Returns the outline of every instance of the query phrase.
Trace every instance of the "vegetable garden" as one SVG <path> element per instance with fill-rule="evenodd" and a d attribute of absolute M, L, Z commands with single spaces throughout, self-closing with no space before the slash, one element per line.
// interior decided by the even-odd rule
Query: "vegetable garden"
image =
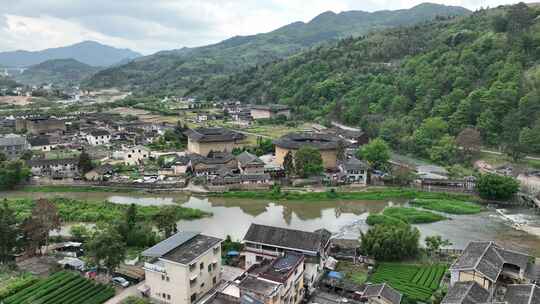
<path fill-rule="evenodd" d="M 44 280 L 37 281 L 30 285 L 3 299 L 0 298 L 0 302 L 7 304 L 56 304 L 60 303 L 65 304 L 100 304 L 113 297 L 115 293 L 113 288 L 105 285 L 95 283 L 75 273 L 62 271 L 55 274 Z"/>
<path fill-rule="evenodd" d="M 408 296 L 410 299 L 420 301 L 427 301 L 438 288 L 447 268 L 445 265 L 411 265 L 395 263 L 380 263 L 377 267 L 375 273 L 371 276 L 370 281 L 374 283 L 381 283 L 386 282 L 394 288 Z"/>

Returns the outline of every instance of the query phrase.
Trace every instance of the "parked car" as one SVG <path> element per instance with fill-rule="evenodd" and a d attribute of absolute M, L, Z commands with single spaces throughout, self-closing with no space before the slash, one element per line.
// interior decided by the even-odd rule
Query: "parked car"
<path fill-rule="evenodd" d="M 122 277 L 115 277 L 111 280 L 113 284 L 124 288 L 128 287 L 130 284 L 131 283 Z"/>

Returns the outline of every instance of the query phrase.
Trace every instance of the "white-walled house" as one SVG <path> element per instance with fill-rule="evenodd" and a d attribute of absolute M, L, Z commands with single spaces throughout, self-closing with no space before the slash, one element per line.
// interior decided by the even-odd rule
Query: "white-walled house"
<path fill-rule="evenodd" d="M 125 148 L 122 152 L 122 157 L 125 165 L 138 165 L 140 164 L 150 157 L 151 153 L 150 150 L 144 147 L 139 145 L 140 146 L 129 147 Z"/>
<path fill-rule="evenodd" d="M 89 144 L 93 146 L 102 145 L 106 145 L 110 143 L 111 139 L 111 135 L 107 130 L 97 129 L 99 130 L 94 130 L 87 134 L 86 138 Z"/>
<path fill-rule="evenodd" d="M 160 303 L 181 304 L 188 304 L 195 303 L 216 286 L 220 280 L 221 262 L 221 239 L 194 232 L 182 231 L 146 250 L 141 254 L 149 260 L 144 264 L 145 276 L 145 284 L 138 289 L 154 300 Z"/>

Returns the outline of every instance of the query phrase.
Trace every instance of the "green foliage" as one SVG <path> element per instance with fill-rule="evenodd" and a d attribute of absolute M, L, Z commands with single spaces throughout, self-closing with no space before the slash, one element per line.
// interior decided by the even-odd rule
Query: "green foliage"
<path fill-rule="evenodd" d="M 68 304 L 78 303 L 85 304 L 101 304 L 115 295 L 114 289 L 101 284 L 97 284 L 90 280 L 84 278 L 78 274 L 71 272 L 66 272 L 62 271 L 54 274 L 46 279 L 33 282 L 32 284 L 9 296 L 3 300 L 3 304 L 17 304 L 30 303 L 53 304 L 59 303 Z"/>
<path fill-rule="evenodd" d="M 0 301 L 17 293 L 20 291 L 25 289 L 38 282 L 40 280 L 31 274 L 25 274 L 20 276 L 7 280 L 9 282 L 2 282 L 6 284 L 0 289 Z"/>
<path fill-rule="evenodd" d="M 13 189 L 14 187 L 30 177 L 30 170 L 23 162 L 19 161 L 5 161 L 0 163 L 0 189 L 6 190 L 7 189 Z"/>
<path fill-rule="evenodd" d="M 175 216 L 174 207 L 172 206 L 166 206 L 160 210 L 154 217 L 154 221 L 157 228 L 164 235 L 166 239 L 171 236 L 177 232 L 177 217 Z"/>
<path fill-rule="evenodd" d="M 379 263 L 374 273 L 369 280 L 374 283 L 381 283 L 385 282 L 402 293 L 414 303 L 417 301 L 426 302 L 439 287 L 441 281 L 447 269 L 446 265 L 413 265 L 397 263 Z"/>
<path fill-rule="evenodd" d="M 430 223 L 440 221 L 446 219 L 445 217 L 435 213 L 427 211 L 415 209 L 416 208 L 396 207 L 390 207 L 384 209 L 383 214 L 385 216 L 400 220 L 407 223 L 411 224 L 415 224 Z"/>
<path fill-rule="evenodd" d="M 151 304 L 151 302 L 149 300 L 135 296 L 130 296 L 121 302 L 121 304 Z"/>
<path fill-rule="evenodd" d="M 72 237 L 74 241 L 80 242 L 84 242 L 90 237 L 91 233 L 91 231 L 84 225 L 75 225 L 70 228 L 70 234 Z"/>
<path fill-rule="evenodd" d="M 26 85 L 40 85 L 44 83 L 52 83 L 56 85 L 75 85 L 85 78 L 90 76 L 99 70 L 99 69 L 80 62 L 74 59 L 54 59 L 45 61 L 36 65 L 31 66 L 22 73 L 15 75 L 15 80 Z"/>
<path fill-rule="evenodd" d="M 360 238 L 361 246 L 361 252 L 366 255 L 371 256 L 378 260 L 385 261 L 392 261 L 401 260 L 414 257 L 419 253 L 419 243 L 420 233 L 418 229 L 408 225 L 400 225 L 396 226 L 384 225 L 375 225 L 369 229 L 366 233 L 362 233 Z"/>
<path fill-rule="evenodd" d="M 405 222 L 397 218 L 392 217 L 381 214 L 369 214 L 366 220 L 366 223 L 371 226 L 378 225 L 378 224 L 383 225 L 390 225 L 392 226 L 403 225 L 407 224 Z"/>
<path fill-rule="evenodd" d="M 84 151 L 79 155 L 78 167 L 80 171 L 83 175 L 87 173 L 93 169 L 94 167 L 90 158 L 89 154 Z"/>
<path fill-rule="evenodd" d="M 442 239 L 441 235 L 438 235 L 434 236 L 430 236 L 425 238 L 425 241 L 426 247 L 429 253 L 432 254 L 439 250 L 442 246 L 443 247 L 451 246 L 452 244 L 449 240 L 445 239 Z"/>
<path fill-rule="evenodd" d="M 228 82 L 226 75 L 251 67 L 259 66 L 294 54 L 303 49 L 308 49 L 324 42 L 352 36 L 361 36 L 375 29 L 380 29 L 403 25 L 410 25 L 436 18 L 469 14 L 467 9 L 430 4 L 425 4 L 406 10 L 368 14 L 364 12 L 350 12 L 345 16 L 327 12 L 322 14 L 308 23 L 294 23 L 267 33 L 250 36 L 234 37 L 213 45 L 162 52 L 135 60 L 123 65 L 111 67 L 99 72 L 83 84 L 87 87 L 130 87 L 151 94 L 167 95 L 179 92 L 189 95 L 207 82 L 219 81 Z M 326 98 L 336 97 L 345 83 L 340 77 L 327 77 L 312 88 Z M 213 90 L 203 95 L 210 97 L 210 92 L 221 92 L 222 87 L 218 85 L 209 85 Z M 252 100 L 267 100 L 264 98 Z M 319 79 L 320 75 L 313 75 Z M 191 90 L 186 91 L 191 86 Z"/>
<path fill-rule="evenodd" d="M 362 147 L 357 153 L 357 156 L 362 159 L 367 161 L 373 169 L 382 170 L 386 169 L 388 162 L 390 158 L 390 149 L 387 143 L 382 139 L 379 138 L 372 140 L 367 144 Z"/>
<path fill-rule="evenodd" d="M 292 151 L 288 151 L 284 158 L 283 167 L 287 176 L 292 176 L 296 170 L 295 167 L 294 163 L 293 154 L 290 152 Z"/>
<path fill-rule="evenodd" d="M 479 11 L 467 17 L 450 20 L 438 20 L 418 25 L 374 32 L 366 36 L 341 40 L 336 43 L 319 46 L 286 59 L 263 65 L 230 76 L 198 85 L 191 91 L 212 98 L 231 98 L 246 101 L 259 100 L 268 103 L 280 102 L 291 106 L 294 113 L 302 119 L 324 121 L 330 119 L 361 126 L 372 138 L 380 136 L 396 150 L 407 152 L 445 164 L 455 162 L 455 145 L 450 139 L 466 128 L 475 127 L 480 132 L 484 145 L 518 147 L 509 145 L 509 138 L 515 141 L 523 128 L 532 128 L 540 116 L 538 69 L 536 65 L 540 59 L 540 23 L 533 21 L 539 11 L 518 3 L 514 6 Z M 508 137 L 503 136 L 505 126 L 519 134 Z M 512 109 L 518 110 L 521 119 L 515 119 Z"/>
<path fill-rule="evenodd" d="M 270 191 L 265 192 L 261 191 L 230 191 L 223 193 L 216 194 L 216 196 L 232 198 L 259 199 L 286 200 L 292 201 L 296 200 L 301 201 L 321 201 L 337 199 L 342 200 L 377 200 L 400 199 L 413 199 L 417 198 L 428 199 L 446 199 L 471 200 L 472 196 L 464 194 L 429 192 L 424 192 L 407 189 L 383 188 L 384 189 L 371 190 L 359 192 L 336 192 L 331 195 L 326 192 L 312 192 L 308 193 L 288 192 L 282 191 L 278 192 Z"/>
<path fill-rule="evenodd" d="M 519 182 L 515 178 L 507 176 L 502 176 L 494 174 L 482 174 L 478 179 L 476 185 L 478 191 L 480 196 L 485 199 L 494 200 L 506 200 L 512 198 L 513 195 L 518 192 L 519 188 Z"/>
<path fill-rule="evenodd" d="M 10 208 L 5 201 L 0 205 L 0 264 L 7 263 L 11 258 L 21 233 L 19 229 L 14 210 Z"/>
<path fill-rule="evenodd" d="M 296 174 L 303 178 L 307 177 L 320 175 L 324 171 L 322 157 L 320 153 L 316 148 L 306 145 L 300 148 L 294 155 L 294 162 L 296 170 Z"/>
<path fill-rule="evenodd" d="M 426 209 L 442 212 L 450 214 L 474 214 L 479 213 L 484 209 L 481 207 L 473 203 L 464 201 L 443 199 L 415 199 L 410 202 L 411 206 L 420 207 Z"/>
<path fill-rule="evenodd" d="M 121 235 L 119 234 L 117 230 L 110 227 L 103 230 L 98 231 L 91 237 L 85 248 L 88 255 L 95 265 L 102 265 L 106 267 L 108 272 L 113 272 L 118 265 L 125 259 L 126 251 L 126 247 Z"/>
<path fill-rule="evenodd" d="M 60 217 L 63 222 L 112 222 L 120 220 L 123 218 L 128 205 L 117 204 L 106 201 L 85 201 L 58 197 L 50 200 L 58 210 Z M 14 209 L 17 217 L 21 219 L 28 217 L 35 203 L 32 199 L 12 199 L 6 200 L 9 206 Z M 173 209 L 177 220 L 184 219 L 197 219 L 209 215 L 209 214 L 198 209 L 193 209 L 175 205 Z M 164 207 L 160 206 L 139 206 L 137 209 L 139 219 L 146 222 L 151 222 L 155 215 Z"/>

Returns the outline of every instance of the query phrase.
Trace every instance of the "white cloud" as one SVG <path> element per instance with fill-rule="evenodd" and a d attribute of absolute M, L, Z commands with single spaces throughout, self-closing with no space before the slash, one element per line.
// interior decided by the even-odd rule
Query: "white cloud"
<path fill-rule="evenodd" d="M 324 11 L 330 10 L 337 12 L 348 10 L 364 10 L 368 11 L 409 8 L 425 1 L 419 0 L 309 0 L 145 0 L 16 0 L 0 0 L 9 3 L 0 4 L 0 51 L 20 49 L 35 50 L 66 45 L 86 40 L 94 40 L 119 47 L 127 47 L 147 54 L 160 50 L 203 45 L 217 42 L 235 35 L 249 35 L 263 32 L 267 32 L 295 21 L 308 21 Z M 430 2 L 462 6 L 472 9 L 514 2 L 513 0 L 435 0 Z"/>

